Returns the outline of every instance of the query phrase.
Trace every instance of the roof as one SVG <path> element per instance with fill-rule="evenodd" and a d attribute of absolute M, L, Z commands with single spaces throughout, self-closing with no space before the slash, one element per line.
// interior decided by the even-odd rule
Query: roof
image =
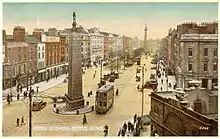
<path fill-rule="evenodd" d="M 109 33 L 101 31 L 100 34 L 104 34 L 102 35 L 107 36 L 109 35 Z"/>
<path fill-rule="evenodd" d="M 111 84 L 107 84 L 98 89 L 99 92 L 106 92 L 114 87 L 115 86 Z"/>
<path fill-rule="evenodd" d="M 25 36 L 25 41 L 28 43 L 39 43 L 40 41 L 36 38 L 38 37 L 31 35 L 27 35 L 29 36 Z"/>

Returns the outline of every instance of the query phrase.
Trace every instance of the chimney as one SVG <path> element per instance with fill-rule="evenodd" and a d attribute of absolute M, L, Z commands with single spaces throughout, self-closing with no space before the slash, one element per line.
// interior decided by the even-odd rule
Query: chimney
<path fill-rule="evenodd" d="M 25 39 L 25 28 L 24 28 L 20 26 L 16 26 L 14 29 L 13 34 L 13 40 L 19 42 L 23 42 Z"/>

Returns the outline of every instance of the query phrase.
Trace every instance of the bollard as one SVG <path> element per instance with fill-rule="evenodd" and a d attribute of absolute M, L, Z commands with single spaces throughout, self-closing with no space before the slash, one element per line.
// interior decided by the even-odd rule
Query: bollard
<path fill-rule="evenodd" d="M 87 100 L 86 105 L 89 105 L 89 102 Z"/>
<path fill-rule="evenodd" d="M 54 108 L 56 108 L 56 104 L 54 104 Z"/>
<path fill-rule="evenodd" d="M 76 114 L 79 115 L 79 110 L 78 111 L 77 109 Z"/>

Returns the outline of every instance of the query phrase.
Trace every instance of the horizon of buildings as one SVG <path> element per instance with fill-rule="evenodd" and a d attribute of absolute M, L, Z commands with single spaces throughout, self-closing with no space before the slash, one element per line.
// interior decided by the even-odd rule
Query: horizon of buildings
<path fill-rule="evenodd" d="M 55 27 L 58 29 L 63 29 L 63 27 L 72 27 L 68 24 L 71 22 L 70 13 L 75 12 L 77 13 L 78 17 L 77 19 L 79 24 L 86 28 L 91 28 L 96 27 L 102 29 L 101 31 L 112 32 L 123 35 L 133 37 L 137 36 L 139 39 L 144 40 L 143 28 L 146 23 L 148 26 L 148 39 L 160 39 L 166 36 L 167 32 L 167 28 L 173 28 L 177 25 L 189 21 L 201 22 L 212 21 L 217 21 L 218 4 L 214 3 L 149 3 L 90 3 L 57 3 L 48 3 L 44 4 L 40 3 L 3 3 L 3 27 L 8 33 L 12 33 L 11 30 L 15 25 L 23 25 L 26 29 L 29 34 L 31 33 L 34 28 L 40 28 L 47 29 L 51 27 Z"/>

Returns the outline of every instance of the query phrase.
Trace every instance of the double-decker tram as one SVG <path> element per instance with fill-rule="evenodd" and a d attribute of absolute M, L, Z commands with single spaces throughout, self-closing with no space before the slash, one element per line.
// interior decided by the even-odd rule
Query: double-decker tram
<path fill-rule="evenodd" d="M 97 90 L 96 94 L 95 105 L 95 109 L 96 113 L 103 114 L 103 113 L 107 113 L 108 110 L 113 106 L 114 100 L 114 85 L 108 84 L 107 84 L 103 86 Z"/>

